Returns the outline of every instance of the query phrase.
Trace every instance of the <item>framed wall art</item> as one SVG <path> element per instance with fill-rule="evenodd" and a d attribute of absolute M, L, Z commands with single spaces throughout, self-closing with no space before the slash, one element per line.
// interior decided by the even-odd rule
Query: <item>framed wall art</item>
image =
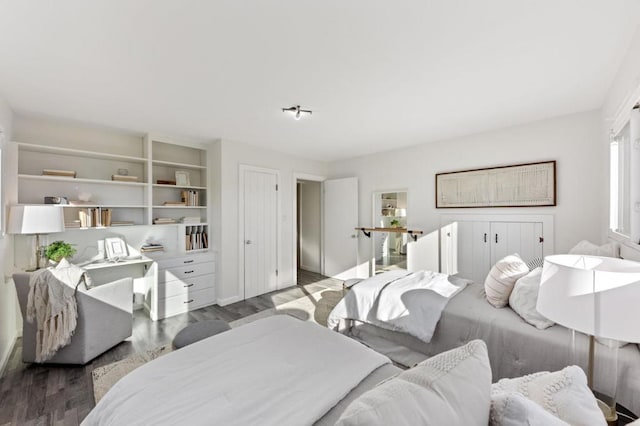
<path fill-rule="evenodd" d="M 436 174 L 436 208 L 468 208 L 556 206 L 556 161 L 541 162 L 441 173 Z"/>

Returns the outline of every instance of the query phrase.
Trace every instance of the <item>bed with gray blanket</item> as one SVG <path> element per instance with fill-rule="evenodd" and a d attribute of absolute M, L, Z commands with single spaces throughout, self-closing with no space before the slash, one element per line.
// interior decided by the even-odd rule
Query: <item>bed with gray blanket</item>
<path fill-rule="evenodd" d="M 83 421 L 83 425 L 211 424 L 228 425 L 258 424 L 263 425 L 333 425 L 350 403 L 360 395 L 401 370 L 391 364 L 388 358 L 375 352 L 354 340 L 315 324 L 301 321 L 285 315 L 278 315 L 253 322 L 192 344 L 156 359 L 140 367 L 116 383 Z"/>
<path fill-rule="evenodd" d="M 539 371 L 554 371 L 575 363 L 570 354 L 570 331 L 558 324 L 542 331 L 527 323 L 509 307 L 496 309 L 487 302 L 482 285 L 472 283 L 449 301 L 442 313 L 434 334 L 428 344 L 408 334 L 383 328 L 370 324 L 357 322 L 349 331 L 352 336 L 401 363 L 406 359 L 419 360 L 459 346 L 474 339 L 481 339 L 487 343 L 494 381 L 503 378 L 515 377 Z M 640 415 L 640 350 L 637 344 L 629 344 L 619 349 L 618 402 L 635 413 Z M 585 349 L 579 356 L 579 364 L 586 368 L 587 356 Z M 586 336 L 578 334 L 580 348 L 587 348 Z"/>

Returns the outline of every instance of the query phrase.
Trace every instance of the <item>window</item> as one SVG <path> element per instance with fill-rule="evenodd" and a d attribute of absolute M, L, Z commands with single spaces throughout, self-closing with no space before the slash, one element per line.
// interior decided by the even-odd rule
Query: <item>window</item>
<path fill-rule="evenodd" d="M 630 188 L 631 178 L 630 133 L 630 124 L 628 121 L 625 126 L 616 135 L 612 137 L 610 148 L 610 229 L 625 236 L 630 236 L 631 229 L 630 204 L 631 192 Z"/>

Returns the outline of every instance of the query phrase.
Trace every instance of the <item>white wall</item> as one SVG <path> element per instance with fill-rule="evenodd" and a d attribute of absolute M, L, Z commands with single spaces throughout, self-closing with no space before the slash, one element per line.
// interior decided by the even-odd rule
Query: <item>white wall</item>
<path fill-rule="evenodd" d="M 305 181 L 300 183 L 299 199 L 299 204 L 300 230 L 299 234 L 300 248 L 300 267 L 305 270 L 320 273 L 321 271 L 321 263 L 320 261 L 321 251 L 321 182 Z"/>
<path fill-rule="evenodd" d="M 278 225 L 279 279 L 278 284 L 279 288 L 295 285 L 293 277 L 296 266 L 293 257 L 294 249 L 292 245 L 296 223 L 292 216 L 293 210 L 294 173 L 303 173 L 321 175 L 326 175 L 327 165 L 317 161 L 307 160 L 237 142 L 223 140 L 219 142 L 221 151 L 219 160 L 220 178 L 219 198 L 222 209 L 220 216 L 221 230 L 219 244 L 220 252 L 219 256 L 218 289 L 218 304 L 225 305 L 243 299 L 244 288 L 239 263 L 240 223 L 238 218 L 240 189 L 239 184 L 239 165 L 248 165 L 273 169 L 279 172 L 279 190 L 278 203 L 279 221 Z"/>
<path fill-rule="evenodd" d="M 16 320 L 19 315 L 16 295 L 12 280 L 6 278 L 13 270 L 13 263 L 12 236 L 2 236 L 0 240 L 0 258 L 5 261 L 0 263 L 0 375 L 7 361 L 18 333 L 19 322 Z M 2 184 L 3 192 L 2 209 L 3 223 L 5 219 L 6 205 L 12 203 L 16 199 L 15 188 L 15 165 L 6 161 L 6 154 L 7 142 L 11 141 L 12 135 L 12 126 L 13 114 L 8 104 L 0 97 L 0 125 L 3 129 L 5 142 L 2 147 Z"/>
<path fill-rule="evenodd" d="M 583 239 L 600 241 L 602 220 L 607 211 L 603 182 L 607 180 L 601 148 L 602 123 L 600 111 L 590 111 L 466 137 L 426 144 L 402 150 L 396 150 L 331 164 L 331 176 L 357 176 L 359 180 L 359 215 L 361 226 L 371 226 L 373 192 L 408 187 L 408 228 L 434 232 L 440 224 L 440 215 L 458 213 L 499 214 L 553 214 L 555 218 L 555 252 L 566 252 L 577 242 Z M 435 173 L 442 172 L 532 162 L 545 160 L 557 160 L 557 178 L 558 206 L 552 207 L 493 209 L 435 209 Z M 359 235 L 360 263 L 370 259 L 370 240 Z"/>

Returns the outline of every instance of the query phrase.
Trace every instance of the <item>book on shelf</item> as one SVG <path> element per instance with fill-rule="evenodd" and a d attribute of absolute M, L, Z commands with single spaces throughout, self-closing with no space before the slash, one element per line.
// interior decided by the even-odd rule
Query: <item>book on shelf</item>
<path fill-rule="evenodd" d="M 111 176 L 113 181 L 132 182 L 138 182 L 140 179 L 136 176 L 122 175 L 116 174 Z"/>
<path fill-rule="evenodd" d="M 71 177 L 75 178 L 76 176 L 76 172 L 71 170 L 65 170 L 47 169 L 43 169 L 42 174 L 43 175 L 50 176 Z"/>
<path fill-rule="evenodd" d="M 159 217 L 161 218 L 154 218 L 153 223 L 156 224 L 173 224 L 177 223 L 176 219 L 172 218 L 165 218 Z"/>
<path fill-rule="evenodd" d="M 162 204 L 165 206 L 169 206 L 182 207 L 186 206 L 185 202 L 173 201 L 166 201 Z"/>
<path fill-rule="evenodd" d="M 65 229 L 80 228 L 81 226 L 80 220 L 75 220 L 71 221 L 66 221 L 64 225 L 65 227 Z"/>
<path fill-rule="evenodd" d="M 201 218 L 198 216 L 185 216 L 180 219 L 180 222 L 184 224 L 197 224 L 201 223 Z"/>
<path fill-rule="evenodd" d="M 164 185 L 176 185 L 176 181 L 174 180 L 169 180 L 157 179 L 157 184 Z"/>
<path fill-rule="evenodd" d="M 140 249 L 140 252 L 144 253 L 161 251 L 165 250 L 162 244 L 152 243 L 144 243 Z"/>
<path fill-rule="evenodd" d="M 208 249 L 208 241 L 207 228 L 206 224 L 201 226 L 189 226 L 185 227 L 185 251 L 195 250 Z"/>
<path fill-rule="evenodd" d="M 181 199 L 186 205 L 187 206 L 199 206 L 199 195 L 198 191 L 194 190 L 182 190 L 181 193 Z"/>

